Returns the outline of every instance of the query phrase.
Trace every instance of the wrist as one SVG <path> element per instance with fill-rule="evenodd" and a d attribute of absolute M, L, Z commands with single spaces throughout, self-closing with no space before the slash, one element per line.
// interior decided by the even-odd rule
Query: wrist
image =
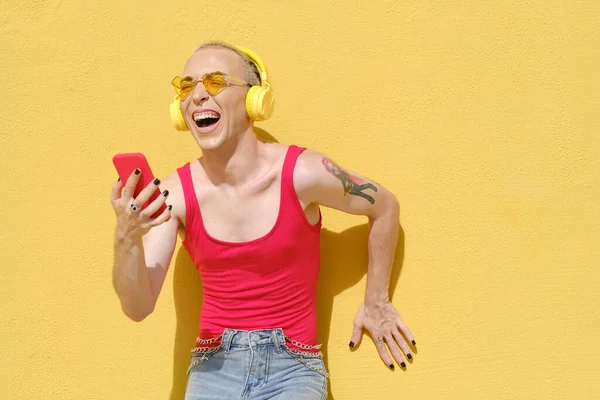
<path fill-rule="evenodd" d="M 370 308 L 378 308 L 383 306 L 388 303 L 389 303 L 389 296 L 386 294 L 367 294 L 365 297 L 365 306 L 369 307 Z"/>
<path fill-rule="evenodd" d="M 140 244 L 142 241 L 142 237 L 129 231 L 122 229 L 117 228 L 115 231 L 115 244 L 126 247 L 134 246 Z"/>

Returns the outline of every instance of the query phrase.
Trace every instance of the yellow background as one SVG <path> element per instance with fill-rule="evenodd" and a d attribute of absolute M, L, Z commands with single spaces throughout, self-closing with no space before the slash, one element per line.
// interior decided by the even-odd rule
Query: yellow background
<path fill-rule="evenodd" d="M 320 330 L 331 375 L 331 399 L 592 399 L 600 392 L 599 234 L 600 152 L 598 105 L 600 100 L 599 3 L 594 1 L 270 1 L 135 1 L 3 1 L 0 8 L 0 122 L 2 202 L 0 310 L 0 397 L 10 399 L 181 399 L 189 353 L 196 335 L 201 283 L 180 243 L 154 313 L 140 324 L 125 318 L 111 286 L 113 214 L 109 201 L 110 188 L 117 176 L 110 159 L 116 152 L 144 152 L 157 175 L 162 177 L 200 154 L 191 136 L 174 131 L 169 120 L 170 78 L 180 73 L 193 48 L 205 40 L 220 39 L 250 47 L 265 59 L 276 91 L 276 109 L 272 120 L 256 125 L 283 143 L 294 143 L 324 152 L 339 163 L 390 188 L 400 198 L 402 231 L 394 270 L 393 301 L 417 339 L 418 351 L 406 370 L 387 371 L 367 336 L 357 351 L 348 351 L 353 318 L 364 293 L 366 262 L 366 219 L 324 209 L 322 278 L 319 291 Z"/>

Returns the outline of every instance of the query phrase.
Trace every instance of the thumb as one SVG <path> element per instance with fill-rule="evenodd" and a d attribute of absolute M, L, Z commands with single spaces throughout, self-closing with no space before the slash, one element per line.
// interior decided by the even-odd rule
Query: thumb
<path fill-rule="evenodd" d="M 362 338 L 362 324 L 355 320 L 354 323 L 353 332 L 350 343 L 349 342 L 349 347 L 352 348 L 358 345 L 360 342 Z"/>

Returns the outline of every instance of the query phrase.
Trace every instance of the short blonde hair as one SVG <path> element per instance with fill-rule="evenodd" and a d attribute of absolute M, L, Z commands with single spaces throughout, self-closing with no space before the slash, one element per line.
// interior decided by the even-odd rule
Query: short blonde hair
<path fill-rule="evenodd" d="M 223 48 L 228 49 L 233 51 L 240 56 L 243 61 L 244 70 L 245 76 L 245 81 L 250 84 L 256 86 L 260 86 L 261 84 L 260 73 L 256 65 L 249 56 L 239 50 L 234 46 L 230 44 L 223 41 L 210 41 L 202 44 L 195 49 L 194 52 L 198 51 L 205 48 Z"/>

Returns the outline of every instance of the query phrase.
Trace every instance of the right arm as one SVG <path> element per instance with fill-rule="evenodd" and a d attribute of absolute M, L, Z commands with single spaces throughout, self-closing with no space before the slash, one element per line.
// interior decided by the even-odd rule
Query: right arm
<path fill-rule="evenodd" d="M 166 200 L 166 196 L 162 195 L 146 208 L 140 211 L 134 212 L 128 206 L 133 202 L 137 204 L 144 204 L 151 194 L 158 187 L 152 183 L 145 188 L 136 199 L 131 198 L 139 177 L 133 173 L 125 185 L 125 189 L 121 196 L 122 183 L 118 182 L 114 183 L 111 199 L 117 217 L 114 244 L 114 259 L 112 279 L 113 286 L 120 300 L 122 310 L 131 319 L 137 322 L 141 321 L 153 311 L 174 253 L 179 225 L 178 218 L 171 218 L 171 210 L 167 209 L 154 220 L 144 217 L 154 213 Z"/>

